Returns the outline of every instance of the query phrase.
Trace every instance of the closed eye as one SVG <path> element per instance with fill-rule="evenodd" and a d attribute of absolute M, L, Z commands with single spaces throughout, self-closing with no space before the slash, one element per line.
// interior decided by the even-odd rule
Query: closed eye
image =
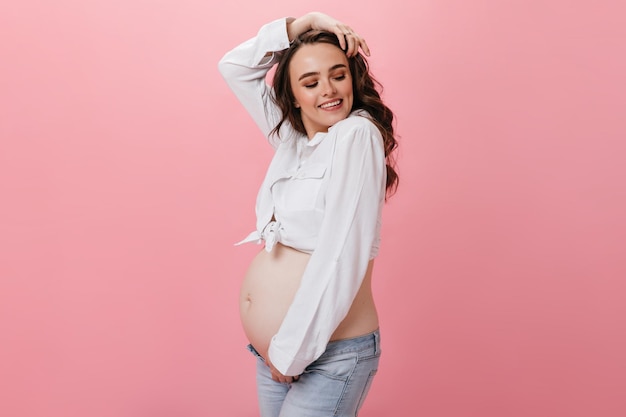
<path fill-rule="evenodd" d="M 318 82 L 312 82 L 314 83 L 305 84 L 304 87 L 310 89 L 311 89 L 317 86 Z"/>

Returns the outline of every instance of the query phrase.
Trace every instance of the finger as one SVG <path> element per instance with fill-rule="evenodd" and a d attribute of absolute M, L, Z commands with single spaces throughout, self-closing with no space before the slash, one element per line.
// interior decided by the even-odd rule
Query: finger
<path fill-rule="evenodd" d="M 348 57 L 350 57 L 354 55 L 358 49 L 358 44 L 356 43 L 356 39 L 354 31 L 350 27 L 346 26 L 344 29 L 343 34 L 345 38 L 346 42 L 346 46 L 345 50 Z"/>
<path fill-rule="evenodd" d="M 337 37 L 340 45 L 341 49 L 345 51 L 347 50 L 346 46 L 347 46 L 345 35 L 345 29 L 339 26 L 337 26 L 333 32 Z"/>
<path fill-rule="evenodd" d="M 348 57 L 354 56 L 359 53 L 359 47 L 366 56 L 370 56 L 370 50 L 365 39 L 361 37 L 358 33 L 354 32 L 349 26 L 345 26 L 343 34 L 346 40 L 346 46 L 344 49 Z"/>
<path fill-rule="evenodd" d="M 371 52 L 364 38 L 359 37 L 359 42 L 361 50 L 365 53 L 365 55 L 369 57 Z"/>
<path fill-rule="evenodd" d="M 359 44 L 353 34 L 350 34 L 346 36 L 348 42 L 347 55 L 349 57 L 355 56 L 358 51 Z"/>

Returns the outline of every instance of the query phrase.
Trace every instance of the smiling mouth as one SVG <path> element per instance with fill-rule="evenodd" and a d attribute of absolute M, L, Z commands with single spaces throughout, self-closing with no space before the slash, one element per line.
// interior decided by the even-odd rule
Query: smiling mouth
<path fill-rule="evenodd" d="M 327 109 L 339 106 L 342 102 L 343 101 L 342 99 L 338 99 L 331 102 L 325 103 L 319 106 L 319 107 L 323 109 Z"/>

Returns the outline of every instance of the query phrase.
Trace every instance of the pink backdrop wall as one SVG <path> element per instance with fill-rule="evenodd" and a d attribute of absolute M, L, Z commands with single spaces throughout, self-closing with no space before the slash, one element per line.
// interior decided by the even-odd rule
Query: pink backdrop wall
<path fill-rule="evenodd" d="M 290 1 L 204 2 L 191 0 L 23 1 L 0 4 L 0 413 L 8 417 L 137 417 L 256 416 L 253 367 L 238 320 L 237 291 L 242 276 L 257 247 L 232 247 L 252 228 L 256 189 L 272 154 L 217 73 L 216 63 L 227 49 L 249 37 L 268 20 L 309 10 Z M 384 339 L 382 367 L 361 416 L 498 417 L 539 416 L 626 416 L 624 213 L 626 209 L 625 140 L 626 79 L 624 11 L 617 2 L 529 1 L 361 1 L 357 4 L 320 0 L 314 6 L 350 23 L 369 40 L 372 69 L 385 86 L 384 96 L 399 118 L 401 191 L 386 206 L 381 254 L 376 267 L 375 283 Z"/>

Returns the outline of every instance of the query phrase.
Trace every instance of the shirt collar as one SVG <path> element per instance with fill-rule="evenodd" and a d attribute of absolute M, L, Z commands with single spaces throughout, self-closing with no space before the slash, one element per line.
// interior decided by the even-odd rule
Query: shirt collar
<path fill-rule="evenodd" d="M 332 130 L 335 125 L 329 127 L 328 132 L 318 132 L 309 140 L 304 134 L 303 138 L 306 142 L 306 146 L 312 147 L 318 145 L 328 134 Z M 359 116 L 368 117 L 368 112 L 362 109 L 358 109 L 350 113 L 349 117 L 354 115 Z"/>
<path fill-rule="evenodd" d="M 311 147 L 316 146 L 326 137 L 328 133 L 326 132 L 317 132 L 310 140 L 306 139 L 306 146 Z"/>

